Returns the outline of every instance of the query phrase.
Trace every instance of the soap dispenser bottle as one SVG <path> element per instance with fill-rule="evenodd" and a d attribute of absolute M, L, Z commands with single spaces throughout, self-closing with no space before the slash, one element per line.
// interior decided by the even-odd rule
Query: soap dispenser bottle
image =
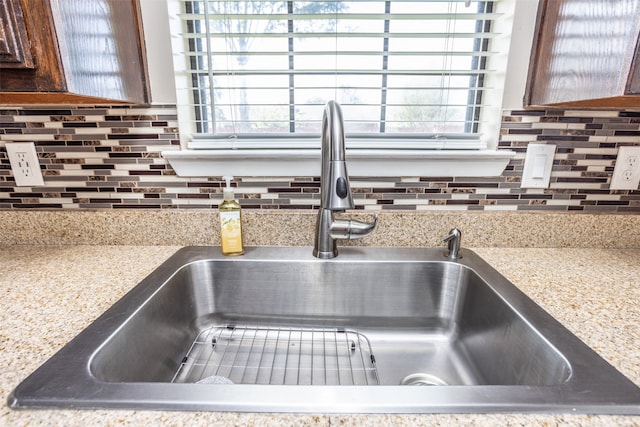
<path fill-rule="evenodd" d="M 232 176 L 224 176 L 223 178 L 226 182 L 226 186 L 223 191 L 223 195 L 224 199 L 219 208 L 221 231 L 220 235 L 221 239 L 221 246 L 222 254 L 228 256 L 235 256 L 244 254 L 242 230 L 241 207 L 234 197 L 234 193 L 231 184 Z"/>

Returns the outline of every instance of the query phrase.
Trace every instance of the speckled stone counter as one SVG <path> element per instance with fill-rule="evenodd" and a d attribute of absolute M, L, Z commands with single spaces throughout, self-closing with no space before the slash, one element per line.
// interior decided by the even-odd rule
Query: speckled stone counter
<path fill-rule="evenodd" d="M 13 245 L 0 248 L 0 325 L 0 356 L 3 368 L 0 372 L 0 393 L 4 400 L 17 384 L 180 247 L 176 246 L 147 246 Z M 635 383 L 640 383 L 640 249 L 610 249 L 476 248 L 474 250 Z M 37 425 L 56 426 L 125 425 L 217 426 L 236 425 L 312 425 L 379 426 L 505 425 L 532 426 L 549 425 L 639 426 L 640 417 L 537 414 L 405 415 L 319 415 L 85 410 L 11 410 L 4 403 L 0 411 L 0 425 L 15 426 Z"/>
<path fill-rule="evenodd" d="M 640 248 L 640 215 L 528 212 L 384 211 L 378 213 L 379 219 L 375 232 L 364 239 L 344 242 L 340 244 L 390 247 L 427 247 L 439 245 L 441 239 L 455 226 L 463 231 L 463 244 L 468 247 L 554 247 L 593 248 Z M 216 210 L 104 210 L 0 211 L 0 241 L 5 244 L 132 245 L 219 245 L 219 222 Z M 243 210 L 244 242 L 248 245 L 278 245 L 301 246 L 312 245 L 317 211 L 275 210 L 248 210 Z M 345 217 L 371 221 L 372 214 L 349 210 Z"/>

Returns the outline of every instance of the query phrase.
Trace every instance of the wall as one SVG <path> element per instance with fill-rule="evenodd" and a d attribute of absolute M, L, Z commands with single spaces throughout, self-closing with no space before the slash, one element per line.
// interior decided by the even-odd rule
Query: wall
<path fill-rule="evenodd" d="M 221 183 L 219 178 L 178 178 L 159 152 L 179 145 L 176 112 L 174 106 L 132 107 L 94 106 L 88 107 L 29 107 L 0 109 L 0 141 L 35 141 L 45 181 L 45 187 L 16 187 L 3 143 L 0 149 L 0 209 L 138 209 L 215 208 L 221 200 Z M 515 210 L 599 213 L 640 213 L 640 190 L 612 191 L 608 189 L 618 147 L 624 145 L 640 145 L 640 112 L 596 111 L 568 111 L 549 109 L 506 112 L 503 119 L 499 149 L 512 149 L 518 153 L 500 178 L 433 178 L 405 177 L 399 178 L 351 177 L 357 209 L 374 210 Z M 288 179 L 254 178 L 239 178 L 236 194 L 246 209 L 313 209 L 318 203 L 319 177 L 293 177 Z M 529 142 L 546 142 L 558 145 L 549 190 L 520 189 L 520 180 L 526 147 Z"/>

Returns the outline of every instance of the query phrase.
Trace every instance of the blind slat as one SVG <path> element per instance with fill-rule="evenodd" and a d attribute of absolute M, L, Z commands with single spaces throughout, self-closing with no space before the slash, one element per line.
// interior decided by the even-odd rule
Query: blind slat
<path fill-rule="evenodd" d="M 363 56 L 396 57 L 435 56 L 440 57 L 445 56 L 454 57 L 488 57 L 497 55 L 497 52 L 471 52 L 461 51 L 457 52 L 435 51 L 403 51 L 390 52 L 368 51 L 347 51 L 341 50 L 336 53 L 336 51 L 307 51 L 295 50 L 295 56 L 327 56 L 331 57 L 340 56 Z M 262 56 L 280 57 L 287 56 L 293 56 L 293 54 L 285 53 L 277 51 L 253 52 L 229 52 L 212 50 L 210 54 L 214 56 L 228 56 L 232 57 L 249 56 L 261 57 Z M 183 52 L 181 54 L 187 57 L 207 57 L 210 53 L 198 52 Z"/>
<path fill-rule="evenodd" d="M 364 75 L 391 76 L 391 75 L 400 76 L 476 76 L 485 74 L 492 71 L 488 70 L 478 70 L 474 71 L 466 70 L 427 70 L 423 71 L 417 70 L 372 70 L 344 69 L 341 74 L 346 75 L 362 76 Z M 223 71 L 214 71 L 213 76 L 226 76 L 230 73 L 237 76 L 258 76 L 281 75 L 287 75 L 292 74 L 292 70 L 254 70 L 231 69 Z M 322 75 L 329 76 L 334 75 L 334 72 L 323 69 L 294 69 L 295 74 L 300 76 L 309 75 Z M 192 73 L 195 75 L 206 75 L 209 73 Z"/>
<path fill-rule="evenodd" d="M 287 21 L 305 21 L 321 19 L 328 19 L 337 21 L 346 20 L 372 20 L 376 21 L 393 20 L 401 21 L 404 20 L 471 20 L 473 21 L 480 20 L 494 19 L 501 15 L 492 13 L 419 13 L 411 14 L 391 13 L 387 14 L 381 13 L 363 13 L 353 14 L 333 13 L 329 12 L 320 14 L 296 13 L 291 14 L 275 13 L 260 15 L 245 13 L 236 13 L 230 12 L 228 13 L 223 10 L 217 11 L 218 15 L 210 15 L 201 13 L 197 14 L 181 14 L 180 17 L 184 20 L 196 20 L 209 19 L 213 21 L 245 20 L 254 21 L 266 20 Z"/>
<path fill-rule="evenodd" d="M 478 39 L 478 33 L 459 33 L 451 34 L 443 32 L 435 33 L 382 33 L 350 32 L 348 33 L 338 33 L 336 37 L 344 39 L 356 38 L 367 39 L 387 38 L 408 39 Z M 314 33 L 301 33 L 294 35 L 286 33 L 266 33 L 262 34 L 233 32 L 224 34 L 216 33 L 205 35 L 186 35 L 186 39 L 244 39 L 258 38 L 265 39 L 308 39 L 315 38 L 319 39 L 328 38 L 335 39 L 337 34 L 320 32 Z M 500 36 L 500 34 L 494 33 L 484 33 L 482 39 L 490 39 Z"/>

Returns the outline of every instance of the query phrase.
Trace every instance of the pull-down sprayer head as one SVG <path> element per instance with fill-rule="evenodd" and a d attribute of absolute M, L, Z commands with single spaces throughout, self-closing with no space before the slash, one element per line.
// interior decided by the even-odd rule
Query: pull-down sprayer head
<path fill-rule="evenodd" d="M 329 101 L 326 106 L 323 117 L 322 134 L 322 176 L 321 185 L 322 207 L 334 211 L 341 211 L 354 208 L 350 185 L 345 160 L 345 149 L 344 126 L 342 113 L 340 105 L 335 101 Z"/>

